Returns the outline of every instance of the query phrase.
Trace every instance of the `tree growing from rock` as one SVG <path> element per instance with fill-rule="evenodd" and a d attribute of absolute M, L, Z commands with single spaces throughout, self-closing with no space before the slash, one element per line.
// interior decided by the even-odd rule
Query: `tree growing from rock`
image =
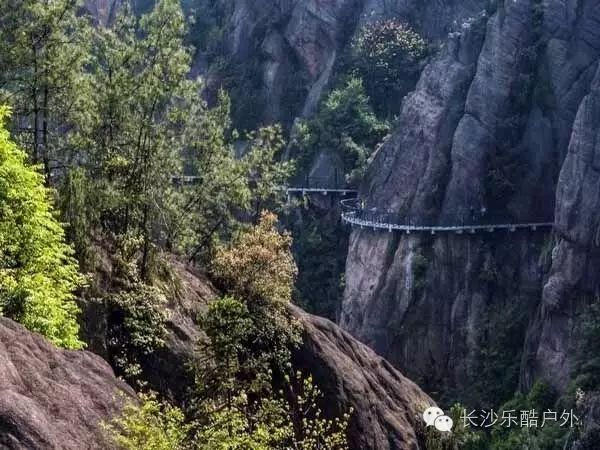
<path fill-rule="evenodd" d="M 427 54 L 427 43 L 419 34 L 403 23 L 395 19 L 367 23 L 362 29 L 352 43 L 353 60 L 355 69 L 359 76 L 364 80 L 366 91 L 379 113 L 389 117 L 398 112 L 402 98 L 415 84 L 421 68 L 421 63 Z"/>

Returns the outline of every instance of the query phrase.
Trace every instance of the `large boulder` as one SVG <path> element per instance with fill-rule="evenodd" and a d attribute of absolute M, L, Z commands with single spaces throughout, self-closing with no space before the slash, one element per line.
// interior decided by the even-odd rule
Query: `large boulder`
<path fill-rule="evenodd" d="M 119 414 L 122 403 L 126 398 L 133 398 L 135 394 L 130 387 L 115 377 L 109 365 L 99 357 L 87 351 L 68 351 L 57 348 L 40 336 L 32 333 L 9 319 L 0 318 L 0 450 L 104 450 L 114 448 L 101 427 L 101 423 Z"/>
<path fill-rule="evenodd" d="M 350 448 L 354 450 L 414 450 L 421 448 L 417 431 L 423 424 L 420 416 L 427 407 L 434 405 L 434 401 L 414 383 L 405 377 L 389 363 L 329 320 L 308 314 L 293 306 L 289 309 L 301 325 L 303 330 L 303 344 L 294 356 L 295 365 L 310 372 L 316 383 L 323 392 L 326 400 L 325 407 L 327 413 L 339 415 L 352 407 L 353 411 L 349 428 L 349 438 Z"/>

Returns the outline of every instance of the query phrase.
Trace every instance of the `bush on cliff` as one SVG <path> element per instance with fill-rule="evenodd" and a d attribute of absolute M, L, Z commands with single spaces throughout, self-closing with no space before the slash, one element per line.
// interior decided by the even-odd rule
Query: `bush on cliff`
<path fill-rule="evenodd" d="M 0 125 L 0 313 L 21 323 L 29 329 L 43 335 L 58 346 L 69 348 L 80 348 L 84 345 L 78 338 L 79 326 L 77 322 L 78 308 L 74 300 L 73 291 L 83 283 L 73 256 L 73 250 L 65 242 L 63 228 L 55 217 L 49 191 L 44 185 L 43 177 L 37 170 L 26 163 L 26 156 L 11 139 L 7 130 Z M 6 108 L 0 108 L 0 122 L 5 119 L 8 112 Z"/>

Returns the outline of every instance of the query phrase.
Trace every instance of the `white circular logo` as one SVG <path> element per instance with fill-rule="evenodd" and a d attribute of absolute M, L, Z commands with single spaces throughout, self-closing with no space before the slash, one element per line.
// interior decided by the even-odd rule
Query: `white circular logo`
<path fill-rule="evenodd" d="M 450 432 L 453 426 L 453 421 L 450 417 L 445 415 L 441 415 L 436 418 L 434 422 L 434 425 L 437 430 L 444 432 Z"/>
<path fill-rule="evenodd" d="M 435 407 L 431 407 L 427 408 L 423 414 L 423 418 L 427 426 L 433 426 L 437 418 L 444 415 L 444 413 L 440 408 L 433 406 Z"/>

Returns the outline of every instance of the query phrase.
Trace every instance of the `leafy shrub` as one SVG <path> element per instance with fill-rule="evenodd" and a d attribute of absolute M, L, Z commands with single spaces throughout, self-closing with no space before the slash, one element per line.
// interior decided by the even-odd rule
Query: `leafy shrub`
<path fill-rule="evenodd" d="M 401 98 L 414 86 L 421 68 L 421 62 L 427 55 L 427 44 L 421 36 L 402 22 L 393 19 L 373 22 L 365 25 L 359 32 L 352 45 L 355 66 L 360 77 L 364 80 L 367 93 L 380 112 L 389 116 L 399 108 Z"/>
<path fill-rule="evenodd" d="M 363 83 L 360 78 L 350 78 L 343 87 L 333 90 L 324 100 L 321 104 L 315 118 L 299 125 L 293 144 L 299 155 L 299 167 L 307 170 L 317 152 L 324 149 L 328 149 L 337 153 L 344 162 L 344 171 L 347 184 L 354 184 L 360 181 L 366 169 L 368 159 L 375 147 L 389 131 L 389 124 L 378 119 L 374 113 L 364 89 Z"/>
<path fill-rule="evenodd" d="M 218 249 L 213 264 L 213 272 L 225 285 L 226 289 L 234 293 L 240 298 L 257 301 L 257 300 L 286 303 L 291 300 L 293 284 L 297 275 L 297 268 L 290 250 L 292 242 L 291 237 L 287 234 L 280 234 L 276 228 L 277 216 L 268 212 L 263 212 L 258 224 L 247 231 L 239 234 L 228 247 L 223 246 Z"/>
<path fill-rule="evenodd" d="M 159 401 L 154 394 L 141 395 L 141 404 L 127 402 L 121 415 L 109 422 L 102 424 L 105 430 L 119 448 L 123 450 L 177 450 L 192 449 L 188 444 L 188 437 L 191 427 L 185 420 L 183 412 L 178 408 Z"/>
<path fill-rule="evenodd" d="M 0 313 L 21 323 L 30 330 L 40 333 L 59 346 L 69 348 L 81 348 L 84 344 L 78 339 L 79 326 L 77 321 L 78 309 L 72 292 L 83 284 L 83 280 L 78 271 L 77 263 L 73 258 L 73 250 L 65 242 L 63 228 L 56 219 L 50 199 L 50 191 L 45 188 L 42 176 L 33 168 L 26 164 L 26 156 L 10 139 L 8 131 L 0 125 Z M 0 108 L 0 123 L 8 114 L 7 108 Z"/>
<path fill-rule="evenodd" d="M 112 283 L 114 291 L 106 296 L 108 331 L 108 345 L 115 366 L 119 368 L 129 381 L 138 381 L 141 374 L 141 363 L 145 357 L 164 345 L 164 341 L 167 332 L 165 324 L 167 317 L 165 308 L 167 300 L 162 290 L 156 286 L 142 281 L 138 268 L 139 254 L 138 250 L 139 237 L 126 235 L 121 237 L 115 245 L 113 275 Z"/>

